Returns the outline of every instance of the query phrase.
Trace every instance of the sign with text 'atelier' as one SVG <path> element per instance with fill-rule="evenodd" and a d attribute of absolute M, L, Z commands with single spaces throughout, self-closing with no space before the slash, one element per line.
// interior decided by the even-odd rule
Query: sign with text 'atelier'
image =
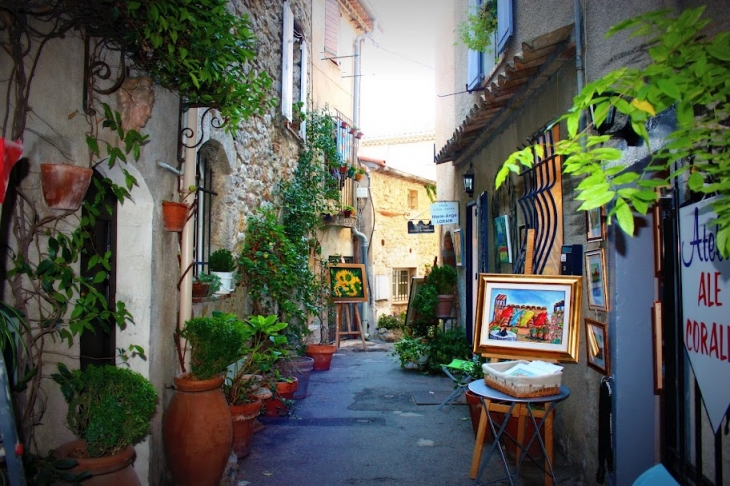
<path fill-rule="evenodd" d="M 434 225 L 457 224 L 459 223 L 458 212 L 458 201 L 439 201 L 441 202 L 432 203 L 430 207 L 431 217 L 431 223 Z"/>
<path fill-rule="evenodd" d="M 721 257 L 717 243 L 718 226 L 709 222 L 717 216 L 711 209 L 713 198 L 680 209 L 681 271 L 682 282 L 683 328 L 685 347 L 698 383 L 707 412 L 714 431 L 718 431 L 730 401 L 730 387 L 725 385 L 730 374 L 730 259 Z"/>

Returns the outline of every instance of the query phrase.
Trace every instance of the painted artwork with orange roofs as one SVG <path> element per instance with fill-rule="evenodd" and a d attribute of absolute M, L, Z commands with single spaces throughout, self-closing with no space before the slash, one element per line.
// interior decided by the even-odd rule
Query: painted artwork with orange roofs
<path fill-rule="evenodd" d="M 564 324 L 565 293 L 561 291 L 543 290 L 504 289 L 496 295 L 491 306 L 493 313 L 489 326 L 489 339 L 504 341 L 518 341 L 539 343 L 562 344 Z"/>

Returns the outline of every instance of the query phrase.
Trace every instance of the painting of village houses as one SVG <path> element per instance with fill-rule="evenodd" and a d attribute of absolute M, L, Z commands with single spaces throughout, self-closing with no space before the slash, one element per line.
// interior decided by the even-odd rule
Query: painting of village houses
<path fill-rule="evenodd" d="M 489 328 L 489 339 L 504 341 L 521 341 L 562 345 L 564 327 L 565 293 L 561 291 L 547 290 L 501 289 L 500 293 L 495 296 L 491 306 L 493 310 Z"/>

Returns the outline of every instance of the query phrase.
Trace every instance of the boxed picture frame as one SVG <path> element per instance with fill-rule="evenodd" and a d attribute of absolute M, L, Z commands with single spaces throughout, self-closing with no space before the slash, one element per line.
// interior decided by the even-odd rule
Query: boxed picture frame
<path fill-rule="evenodd" d="M 331 263 L 327 265 L 327 275 L 329 284 L 330 296 L 334 302 L 367 302 L 369 299 L 367 277 L 364 263 L 363 264 Z"/>
<path fill-rule="evenodd" d="M 586 349 L 587 365 L 606 376 L 610 375 L 610 359 L 608 337 L 608 327 L 606 323 L 601 322 L 585 317 Z"/>
<path fill-rule="evenodd" d="M 456 229 L 453 233 L 453 242 L 455 254 L 456 266 L 463 266 L 463 245 L 461 229 Z"/>
<path fill-rule="evenodd" d="M 586 237 L 587 241 L 601 241 L 605 239 L 606 228 L 605 223 L 605 215 L 603 207 L 586 210 L 586 224 L 587 230 Z"/>
<path fill-rule="evenodd" d="M 590 310 L 609 311 L 609 303 L 607 289 L 606 261 L 604 249 L 600 249 L 585 251 L 585 264 L 586 280 L 588 284 L 588 306 Z"/>
<path fill-rule="evenodd" d="M 425 279 L 424 277 L 411 277 L 411 283 L 408 303 L 404 325 L 408 327 L 412 324 L 415 317 L 415 313 L 413 305 L 414 300 L 420 286 L 424 283 Z"/>
<path fill-rule="evenodd" d="M 474 352 L 487 357 L 538 359 L 549 361 L 577 362 L 580 338 L 579 334 L 582 299 L 582 276 L 564 276 L 497 274 L 479 274 Z"/>

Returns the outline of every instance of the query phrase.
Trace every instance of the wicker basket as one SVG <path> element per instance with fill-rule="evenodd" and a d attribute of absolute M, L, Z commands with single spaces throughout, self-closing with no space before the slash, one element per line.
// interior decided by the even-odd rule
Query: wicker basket
<path fill-rule="evenodd" d="M 508 361 L 496 363 L 487 363 L 482 366 L 486 385 L 501 392 L 517 398 L 531 398 L 558 394 L 560 390 L 562 376 L 562 372 L 546 375 L 532 377 L 524 376 L 510 376 L 505 372 L 520 363 L 530 364 L 528 361 L 517 360 L 519 361 Z"/>

